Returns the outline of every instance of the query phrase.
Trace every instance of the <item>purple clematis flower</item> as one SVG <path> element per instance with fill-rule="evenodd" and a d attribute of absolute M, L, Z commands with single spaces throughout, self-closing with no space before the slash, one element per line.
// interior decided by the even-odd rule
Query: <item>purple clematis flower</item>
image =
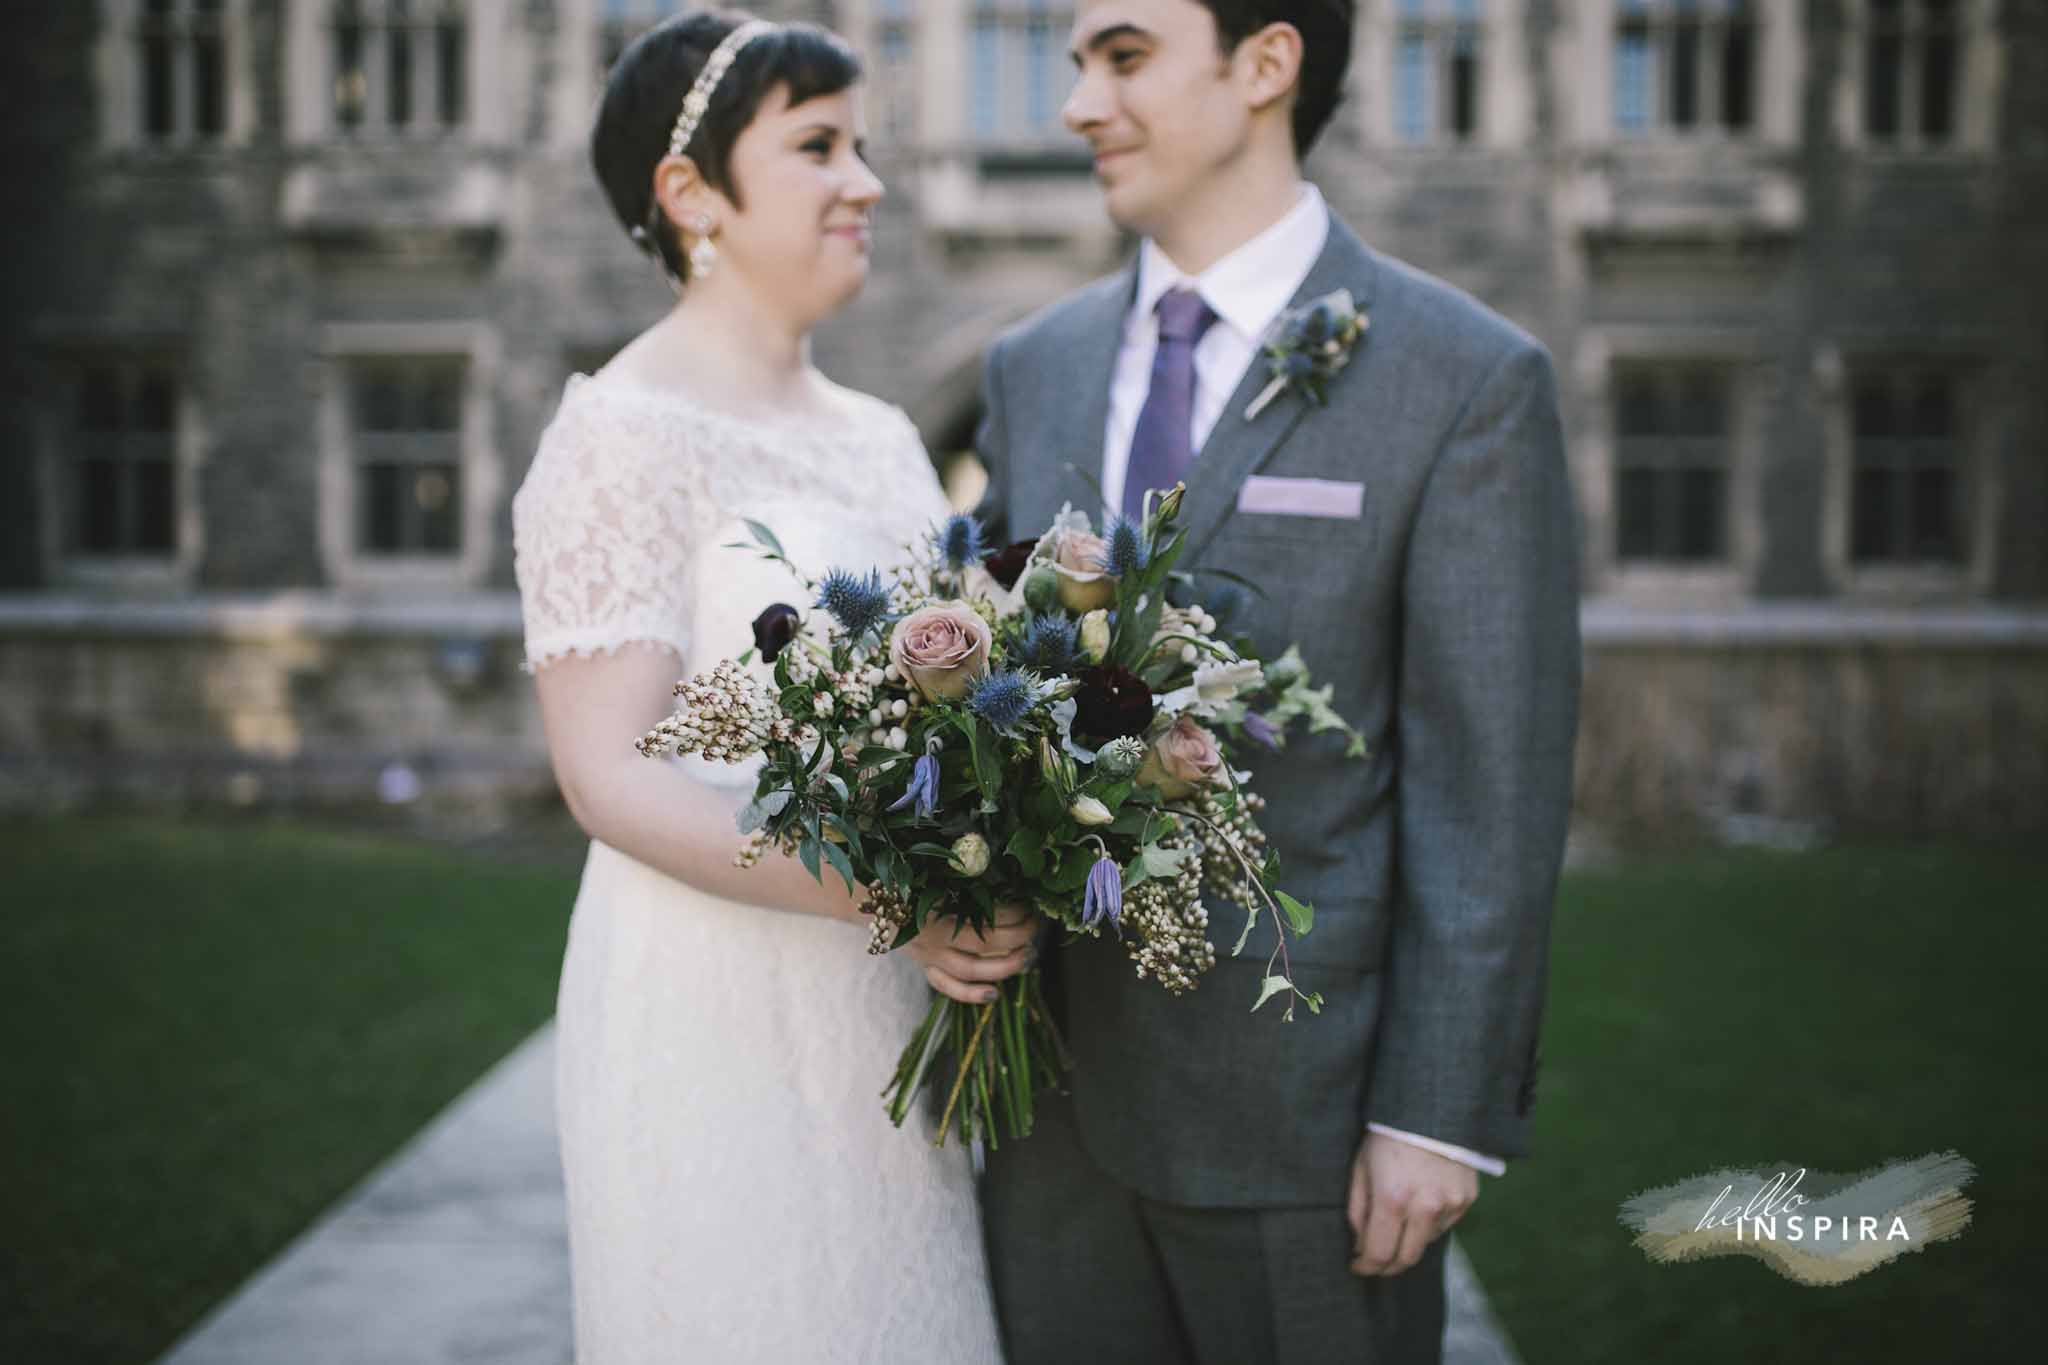
<path fill-rule="evenodd" d="M 929 819 L 933 814 L 939 799 L 939 764 L 934 756 L 927 754 L 919 757 L 915 762 L 911 779 L 904 793 L 886 809 L 892 812 L 903 809 L 914 801 L 916 805 L 915 815 L 918 820 Z"/>
<path fill-rule="evenodd" d="M 1243 723 L 1245 731 L 1252 739 L 1270 749 L 1278 750 L 1281 746 L 1281 737 L 1279 731 L 1261 714 L 1254 712 L 1247 712 Z"/>
<path fill-rule="evenodd" d="M 1092 927 L 1105 917 L 1121 938 L 1122 885 L 1119 865 L 1112 858 L 1102 857 L 1094 864 L 1089 873 L 1085 886 L 1082 919 L 1084 926 Z"/>

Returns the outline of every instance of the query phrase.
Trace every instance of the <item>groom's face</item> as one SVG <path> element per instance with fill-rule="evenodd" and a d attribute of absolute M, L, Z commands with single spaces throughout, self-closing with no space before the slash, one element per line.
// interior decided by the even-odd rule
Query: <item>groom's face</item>
<path fill-rule="evenodd" d="M 1110 215 L 1124 229 L 1157 236 L 1178 209 L 1200 203 L 1246 149 L 1251 117 L 1242 74 L 1221 49 L 1213 16 L 1197 0 L 1081 0 L 1071 33 L 1070 55 L 1078 70 L 1077 82 L 1061 113 L 1067 126 L 1089 142 Z"/>

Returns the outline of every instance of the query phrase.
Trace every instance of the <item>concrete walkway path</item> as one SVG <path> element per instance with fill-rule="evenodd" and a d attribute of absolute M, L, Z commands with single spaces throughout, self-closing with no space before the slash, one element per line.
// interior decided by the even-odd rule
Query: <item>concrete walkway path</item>
<path fill-rule="evenodd" d="M 551 1021 L 494 1068 L 409 1143 L 188 1334 L 160 1365 L 401 1365 L 570 1365 L 573 1361 L 564 1202 L 553 1118 L 554 1027 Z M 1519 1365 L 1454 1235 L 1447 1262 L 1449 1304 L 1445 1365 Z"/>

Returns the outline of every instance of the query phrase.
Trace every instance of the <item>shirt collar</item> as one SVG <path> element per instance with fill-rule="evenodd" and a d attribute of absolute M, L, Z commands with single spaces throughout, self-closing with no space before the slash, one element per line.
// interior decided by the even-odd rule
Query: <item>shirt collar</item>
<path fill-rule="evenodd" d="M 1277 222 L 1225 255 L 1192 279 L 1179 269 L 1152 239 L 1146 238 L 1140 250 L 1137 289 L 1130 321 L 1135 328 L 1147 325 L 1161 296 L 1173 288 L 1191 284 L 1221 319 L 1248 341 L 1256 342 L 1299 289 L 1327 242 L 1330 214 L 1315 184 L 1304 181 L 1298 202 Z"/>

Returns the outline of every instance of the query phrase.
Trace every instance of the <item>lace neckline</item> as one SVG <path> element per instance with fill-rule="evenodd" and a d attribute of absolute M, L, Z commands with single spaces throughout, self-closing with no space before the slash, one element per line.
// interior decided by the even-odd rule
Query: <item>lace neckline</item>
<path fill-rule="evenodd" d="M 690 395 L 628 379 L 609 378 L 599 385 L 594 376 L 578 371 L 569 376 L 564 399 L 580 391 L 587 396 L 618 397 L 647 404 L 685 410 L 706 421 L 743 431 L 825 436 L 856 433 L 862 429 L 850 402 L 843 414 L 831 417 L 784 414 L 755 417 L 719 410 Z"/>

